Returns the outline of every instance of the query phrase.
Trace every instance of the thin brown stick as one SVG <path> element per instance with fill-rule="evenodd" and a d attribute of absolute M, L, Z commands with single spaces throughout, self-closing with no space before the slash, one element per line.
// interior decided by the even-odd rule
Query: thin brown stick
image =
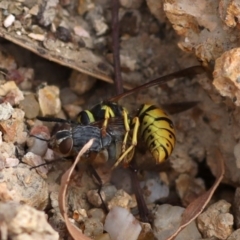
<path fill-rule="evenodd" d="M 121 75 L 120 63 L 119 38 L 119 23 L 118 19 L 119 5 L 119 1 L 117 0 L 112 0 L 112 41 L 114 69 L 114 81 L 116 92 L 116 94 L 120 94 L 123 93 L 123 83 Z"/>

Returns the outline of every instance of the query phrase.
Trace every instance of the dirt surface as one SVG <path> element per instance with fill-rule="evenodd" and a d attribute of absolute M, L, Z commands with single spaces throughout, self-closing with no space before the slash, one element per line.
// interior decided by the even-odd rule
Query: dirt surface
<path fill-rule="evenodd" d="M 165 111 L 171 113 L 176 133 L 176 145 L 172 154 L 164 164 L 157 164 L 140 139 L 137 145 L 135 157 L 142 191 L 154 221 L 153 225 L 135 224 L 134 236 L 123 235 L 122 239 L 166 239 L 169 223 L 179 224 L 183 209 L 213 185 L 219 162 L 213 149 L 219 148 L 223 157 L 226 171 L 222 182 L 211 201 L 211 206 L 195 221 L 188 226 L 177 239 L 236 239 L 239 224 L 238 195 L 240 181 L 239 132 L 239 54 L 239 7 L 236 1 L 197 1 L 193 6 L 192 1 L 121 0 L 119 13 L 120 25 L 120 48 L 121 70 L 125 89 L 133 88 L 153 79 L 191 66 L 203 64 L 206 68 L 206 73 L 195 77 L 183 76 L 160 86 L 143 89 L 119 101 L 134 117 L 141 104 L 146 103 L 164 107 Z M 60 155 L 49 146 L 49 142 L 41 140 L 50 138 L 54 123 L 38 121 L 36 116 L 51 117 L 75 120 L 79 112 L 84 109 L 89 109 L 98 103 L 116 95 L 116 90 L 112 83 L 114 78 L 111 15 L 111 1 L 107 0 L 15 1 L 1 0 L 0 5 L 0 125 L 1 132 L 0 147 L 0 196 L 2 208 L 14 211 L 11 216 L 4 216 L 4 226 L 0 237 L 7 236 L 12 239 L 37 239 L 63 239 L 70 236 L 59 210 L 58 196 L 61 176 L 72 165 L 70 160 L 62 159 L 55 163 L 33 169 L 30 167 L 58 159 Z M 130 211 L 139 220 L 139 216 L 131 181 L 131 171 L 120 166 L 112 171 L 107 160 L 110 153 L 104 150 L 96 156 L 90 156 L 78 166 L 69 185 L 67 204 L 69 218 L 86 236 L 96 239 L 108 239 L 105 230 L 115 239 L 112 229 L 119 224 L 118 232 L 121 232 L 122 221 L 114 222 L 105 212 L 97 191 L 99 185 L 88 168 L 88 161 L 95 167 L 103 183 L 102 196 L 108 207 L 120 206 Z M 26 229 L 19 224 L 20 230 L 8 227 L 10 220 L 15 219 L 17 224 L 18 214 L 27 216 L 36 215 L 32 221 L 26 219 Z M 183 112 L 178 112 L 172 103 L 195 102 L 191 108 Z M 108 224 L 112 222 L 114 226 L 105 225 L 106 215 Z M 42 216 L 44 212 L 48 221 Z M 37 222 L 38 229 L 33 228 Z"/>

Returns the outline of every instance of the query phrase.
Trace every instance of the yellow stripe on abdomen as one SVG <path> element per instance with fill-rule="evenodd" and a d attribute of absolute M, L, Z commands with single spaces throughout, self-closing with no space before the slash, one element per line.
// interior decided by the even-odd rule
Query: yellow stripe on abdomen
<path fill-rule="evenodd" d="M 157 163 L 160 163 L 167 159 L 172 152 L 175 145 L 175 131 L 173 125 L 173 123 L 167 114 L 162 110 L 153 105 L 144 104 L 140 109 L 138 116 L 140 121 L 140 125 L 139 134 L 140 138 L 146 143 L 149 150 L 151 152 Z"/>

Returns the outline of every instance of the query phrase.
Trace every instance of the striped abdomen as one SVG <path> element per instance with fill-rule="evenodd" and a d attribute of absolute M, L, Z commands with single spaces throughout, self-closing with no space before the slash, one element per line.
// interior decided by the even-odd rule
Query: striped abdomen
<path fill-rule="evenodd" d="M 143 104 L 139 110 L 138 116 L 140 121 L 139 137 L 146 143 L 149 150 L 155 159 L 157 163 L 161 163 L 169 157 L 173 150 L 176 141 L 175 136 L 175 131 L 173 125 L 173 123 L 169 117 L 164 111 L 153 105 Z"/>

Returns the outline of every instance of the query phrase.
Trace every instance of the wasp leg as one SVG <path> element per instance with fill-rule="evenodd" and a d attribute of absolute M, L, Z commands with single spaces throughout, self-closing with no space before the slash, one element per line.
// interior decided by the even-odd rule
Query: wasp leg
<path fill-rule="evenodd" d="M 112 110 L 109 106 L 105 106 L 105 110 L 104 121 L 102 126 L 102 130 L 100 131 L 102 131 L 102 135 L 105 136 L 106 136 L 106 131 L 109 119 L 110 118 L 115 116 Z"/>
<path fill-rule="evenodd" d="M 130 129 L 129 122 L 128 114 L 126 110 L 124 108 L 123 113 L 124 125 L 125 129 L 126 133 L 125 131 L 124 139 L 122 145 L 122 153 L 125 152 L 127 142 Z"/>
<path fill-rule="evenodd" d="M 141 221 L 144 222 L 148 223 L 152 223 L 153 219 L 148 209 L 145 201 L 143 195 L 142 190 L 139 183 L 138 174 L 138 170 L 135 163 L 135 159 L 134 158 L 132 162 L 131 160 L 130 166 L 132 181 L 133 188 L 135 195 L 138 207 L 139 215 Z"/>
<path fill-rule="evenodd" d="M 105 212 L 108 213 L 109 211 L 108 207 L 107 206 L 102 197 L 101 192 L 103 185 L 102 181 L 100 177 L 94 167 L 90 164 L 89 163 L 89 167 L 88 165 L 90 171 L 91 171 L 92 176 L 97 180 L 99 186 L 98 187 L 98 194 L 101 200 L 102 204 L 103 207 Z"/>
<path fill-rule="evenodd" d="M 125 152 L 122 153 L 122 154 L 113 166 L 112 169 L 116 168 L 119 164 L 120 162 L 124 160 L 124 164 L 127 166 L 131 160 L 132 160 L 135 148 L 135 147 L 137 144 L 137 136 L 140 124 L 139 119 L 138 117 L 135 117 L 132 122 L 133 122 L 134 126 L 132 140 L 131 145 L 127 148 Z M 126 157 L 130 154 L 131 157 Z"/>

